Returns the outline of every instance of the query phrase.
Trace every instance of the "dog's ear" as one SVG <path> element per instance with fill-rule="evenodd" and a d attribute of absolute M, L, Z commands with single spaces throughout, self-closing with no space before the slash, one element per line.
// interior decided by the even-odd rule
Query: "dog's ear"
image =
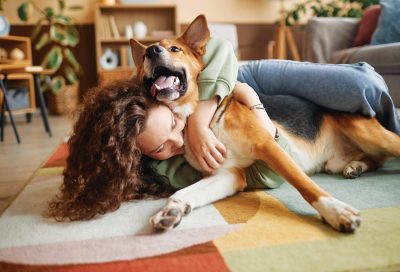
<path fill-rule="evenodd" d="M 145 54 L 146 46 L 142 44 L 138 41 L 135 39 L 130 39 L 130 43 L 132 55 L 136 67 L 137 67 L 141 66 L 143 63 Z"/>
<path fill-rule="evenodd" d="M 200 15 L 194 19 L 194 20 L 180 37 L 179 39 L 183 40 L 183 42 L 189 46 L 193 51 L 202 56 L 205 52 L 206 45 L 209 40 L 210 36 L 210 32 L 208 28 L 206 17 L 204 15 Z"/>

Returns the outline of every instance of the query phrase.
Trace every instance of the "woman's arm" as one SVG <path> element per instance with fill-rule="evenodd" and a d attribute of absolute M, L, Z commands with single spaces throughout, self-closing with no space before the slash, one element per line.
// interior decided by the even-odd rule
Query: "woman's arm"
<path fill-rule="evenodd" d="M 167 177 L 170 185 L 175 189 L 181 189 L 186 187 L 198 181 L 202 178 L 202 174 L 191 166 L 182 155 L 178 155 L 163 161 L 149 160 L 150 165 L 154 170 L 158 174 Z"/>
<path fill-rule="evenodd" d="M 210 172 L 218 168 L 224 160 L 226 150 L 222 143 L 217 139 L 209 128 L 212 117 L 218 105 L 218 102 L 231 92 L 236 82 L 238 67 L 237 60 L 232 46 L 228 41 L 221 39 L 211 38 L 208 43 L 206 49 L 206 53 L 203 57 L 204 68 L 201 72 L 197 80 L 199 91 L 201 101 L 195 111 L 188 119 L 188 144 L 204 172 Z"/>
<path fill-rule="evenodd" d="M 200 101 L 194 113 L 188 118 L 188 144 L 204 172 L 212 172 L 219 168 L 225 159 L 226 153 L 225 147 L 215 136 L 209 127 L 212 118 L 218 105 L 218 97 L 213 98 L 215 99 Z M 270 133 L 273 138 L 276 134 L 276 129 L 265 110 L 263 108 L 257 93 L 248 85 L 244 83 L 237 83 L 233 91 L 234 96 L 238 101 L 252 109 L 257 117 L 261 125 Z M 252 107 L 259 104 L 262 107 Z"/>
<path fill-rule="evenodd" d="M 238 82 L 235 86 L 234 91 L 233 89 L 233 94 L 236 100 L 237 100 L 251 109 L 255 114 L 260 124 L 270 133 L 272 137 L 276 137 L 276 127 L 275 127 L 261 103 L 259 97 L 253 88 L 247 84 Z"/>
<path fill-rule="evenodd" d="M 225 147 L 215 136 L 209 127 L 212 118 L 218 105 L 218 98 L 217 96 L 213 99 L 200 101 L 195 111 L 188 119 L 188 125 L 187 129 L 188 137 L 187 137 L 189 146 L 191 149 L 201 167 L 206 172 L 211 172 L 219 168 L 225 159 L 226 151 Z"/>

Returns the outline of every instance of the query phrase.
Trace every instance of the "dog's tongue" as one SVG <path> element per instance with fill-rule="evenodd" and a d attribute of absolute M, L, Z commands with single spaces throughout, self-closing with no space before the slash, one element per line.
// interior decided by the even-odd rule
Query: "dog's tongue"
<path fill-rule="evenodd" d="M 179 78 L 175 76 L 167 76 L 169 77 L 163 76 L 161 76 L 157 78 L 151 87 L 151 94 L 152 96 L 156 96 L 158 90 L 161 90 L 167 88 L 173 88 L 177 86 L 179 86 Z"/>

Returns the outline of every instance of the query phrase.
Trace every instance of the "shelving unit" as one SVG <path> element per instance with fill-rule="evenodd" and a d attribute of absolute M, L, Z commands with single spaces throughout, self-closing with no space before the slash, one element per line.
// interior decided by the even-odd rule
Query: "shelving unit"
<path fill-rule="evenodd" d="M 106 83 L 112 80 L 126 78 L 132 74 L 134 66 L 130 51 L 129 40 L 124 33 L 127 25 L 133 26 L 140 21 L 146 25 L 147 31 L 147 35 L 143 38 L 139 38 L 132 36 L 144 44 L 149 44 L 154 43 L 164 38 L 175 36 L 178 30 L 176 9 L 175 5 L 156 4 L 116 5 L 103 5 L 101 4 L 96 6 L 95 15 L 96 54 L 97 70 L 100 84 Z M 118 62 L 117 68 L 107 69 L 101 66 L 100 59 L 107 49 L 111 49 L 113 53 L 117 54 Z"/>
<path fill-rule="evenodd" d="M 4 69 L 16 67 L 23 67 L 32 65 L 32 59 L 31 42 L 28 37 L 12 36 L 0 36 L 0 47 L 5 49 L 9 55 L 12 49 L 17 48 L 21 49 L 24 53 L 24 59 L 20 60 L 13 60 L 7 59 L 7 61 L 1 61 L 0 64 L 1 68 Z M 29 102 L 29 106 L 26 108 L 16 109 L 12 111 L 14 115 L 15 114 L 33 113 L 36 109 L 34 87 L 32 74 L 22 73 L 16 74 L 10 74 L 7 81 L 8 83 L 8 89 L 11 89 L 23 87 L 28 87 Z M 2 96 L 2 92 L 0 92 L 0 106 L 2 103 L 3 98 Z"/>

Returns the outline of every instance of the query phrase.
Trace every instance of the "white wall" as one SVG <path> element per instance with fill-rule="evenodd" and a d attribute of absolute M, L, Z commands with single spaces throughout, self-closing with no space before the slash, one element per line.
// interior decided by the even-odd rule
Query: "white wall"
<path fill-rule="evenodd" d="M 147 3 L 145 2 L 168 4 L 173 4 L 177 5 L 178 11 L 178 23 L 190 23 L 198 14 L 205 14 L 209 22 L 223 22 L 246 23 L 273 23 L 279 18 L 280 0 L 161 0 L 141 1 L 135 0 L 138 2 Z M 67 0 L 67 5 L 74 5 L 78 4 L 82 6 L 84 10 L 69 12 L 76 20 L 79 24 L 89 24 L 94 22 L 94 6 L 100 1 L 94 0 Z M 22 24 L 17 15 L 17 8 L 24 0 L 7 0 L 3 4 L 4 9 L 1 13 L 7 16 L 11 24 Z M 53 6 L 57 6 L 57 1 L 53 0 L 33 0 L 39 7 Z M 286 0 L 286 8 L 297 2 L 301 2 L 301 0 Z M 35 23 L 34 19 L 29 23 Z"/>

